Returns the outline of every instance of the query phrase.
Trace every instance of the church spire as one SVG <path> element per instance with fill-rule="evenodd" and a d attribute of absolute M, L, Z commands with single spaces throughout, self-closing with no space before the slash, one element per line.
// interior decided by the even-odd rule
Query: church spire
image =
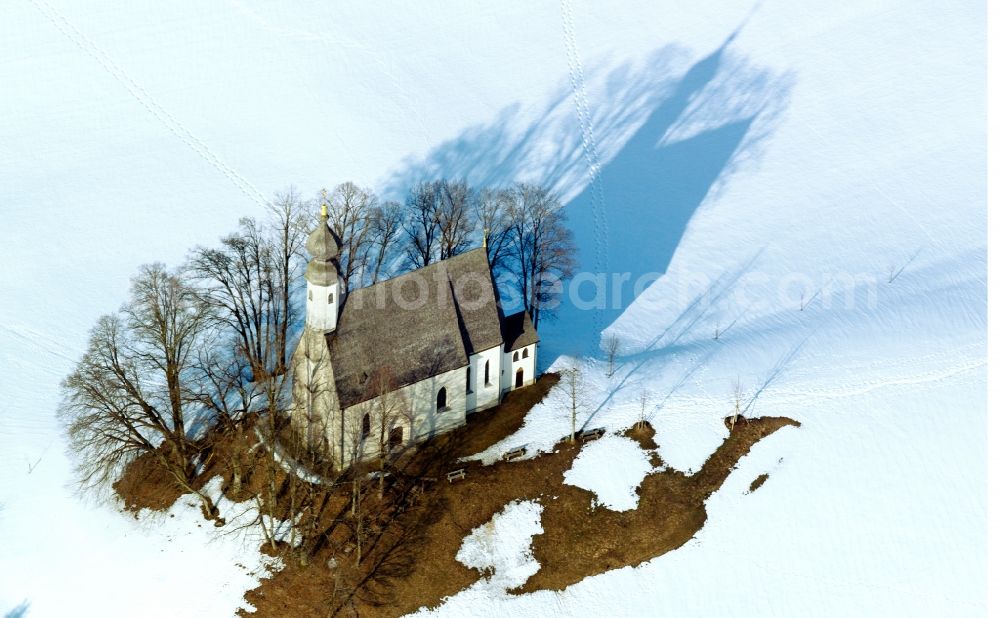
<path fill-rule="evenodd" d="M 332 268 L 339 272 L 339 257 L 342 246 L 342 241 L 328 225 L 328 214 L 326 196 L 324 191 L 318 226 L 308 237 L 306 243 L 306 249 L 313 258 L 310 264 L 310 269 L 313 270 L 313 264 L 318 262 L 316 269 L 328 270 Z"/>
<path fill-rule="evenodd" d="M 340 305 L 346 291 L 339 263 L 342 241 L 328 223 L 327 198 L 324 190 L 317 227 L 309 235 L 306 241 L 306 249 L 312 257 L 307 266 L 305 275 L 307 287 L 306 321 L 308 325 L 323 332 L 331 332 L 336 328 Z"/>

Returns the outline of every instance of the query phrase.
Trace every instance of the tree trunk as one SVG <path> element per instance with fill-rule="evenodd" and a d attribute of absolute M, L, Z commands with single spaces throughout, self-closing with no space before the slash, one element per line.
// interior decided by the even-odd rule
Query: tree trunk
<path fill-rule="evenodd" d="M 386 455 L 384 447 L 382 454 L 380 457 L 380 464 L 379 477 L 378 494 L 380 502 L 383 498 L 384 494 L 385 461 Z"/>
<path fill-rule="evenodd" d="M 355 533 L 356 539 L 356 557 L 355 566 L 359 566 L 362 558 L 363 528 L 362 517 L 360 507 L 356 516 L 356 529 Z"/>
<path fill-rule="evenodd" d="M 232 455 L 230 462 L 230 466 L 232 477 L 231 491 L 234 497 L 238 498 L 242 491 L 242 469 L 237 455 Z"/>

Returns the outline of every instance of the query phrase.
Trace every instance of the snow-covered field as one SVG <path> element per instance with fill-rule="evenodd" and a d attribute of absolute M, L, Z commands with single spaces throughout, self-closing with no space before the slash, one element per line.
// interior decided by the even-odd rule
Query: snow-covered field
<path fill-rule="evenodd" d="M 8 0 L 0 20 L 0 413 L 0 611 L 33 616 L 229 615 L 262 568 L 251 541 L 219 534 L 182 501 L 166 516 L 142 523 L 74 497 L 65 445 L 54 416 L 60 381 L 82 350 L 91 323 L 122 300 L 137 264 L 157 260 L 176 264 L 192 244 L 213 242 L 243 215 L 260 213 L 266 196 L 293 183 L 307 192 L 348 179 L 391 193 L 424 176 L 465 176 L 475 184 L 523 179 L 550 182 L 563 194 L 580 247 L 581 271 L 632 273 L 616 299 L 609 279 L 605 306 L 588 310 L 601 279 L 583 277 L 566 292 L 577 299 L 542 326 L 542 367 L 578 362 L 590 386 L 588 425 L 622 429 L 637 421 L 643 391 L 665 463 L 693 471 L 722 440 L 733 380 L 742 381 L 757 415 L 787 415 L 802 422 L 759 443 L 708 504 L 708 523 L 690 544 L 644 565 L 592 577 L 564 591 L 508 597 L 506 583 L 522 581 L 535 563 L 522 551 L 539 518 L 535 502 L 511 504 L 493 528 L 519 528 L 506 545 L 481 529 L 471 535 L 465 560 L 493 575 L 445 603 L 441 615 L 983 615 L 986 610 L 986 401 L 985 4 L 890 0 L 745 0 L 712 7 L 688 0 L 638 2 L 468 3 L 333 6 L 323 2 L 132 3 Z M 604 473 L 584 456 L 600 444 L 589 445 L 568 479 L 621 509 L 637 479 L 634 458 L 607 459 Z M 553 395 L 507 443 L 545 450 L 569 429 L 565 411 Z M 601 337 L 621 340 L 621 365 L 609 379 L 599 349 Z M 766 471 L 768 482 L 748 495 L 749 482 Z"/>

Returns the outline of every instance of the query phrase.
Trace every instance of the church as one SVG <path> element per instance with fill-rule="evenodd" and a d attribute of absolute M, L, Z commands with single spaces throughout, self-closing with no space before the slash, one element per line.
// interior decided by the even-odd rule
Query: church
<path fill-rule="evenodd" d="M 465 424 L 467 415 L 496 406 L 507 392 L 535 382 L 538 336 L 529 316 L 523 311 L 504 317 L 485 248 L 478 248 L 349 293 L 339 263 L 342 241 L 329 226 L 325 205 L 317 228 L 307 237 L 306 248 L 311 257 L 306 270 L 306 317 L 304 329 L 292 358 L 292 421 L 311 447 L 320 450 L 339 468 L 424 440 Z"/>

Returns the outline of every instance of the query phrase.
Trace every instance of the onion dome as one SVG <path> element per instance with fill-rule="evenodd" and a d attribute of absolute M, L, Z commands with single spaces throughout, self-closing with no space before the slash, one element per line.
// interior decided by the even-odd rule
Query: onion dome
<path fill-rule="evenodd" d="M 339 282 L 340 273 L 339 266 L 339 257 L 342 246 L 342 241 L 328 225 L 328 217 L 326 204 L 323 204 L 319 218 L 319 225 L 314 231 L 310 233 L 306 241 L 306 249 L 313 258 L 307 266 L 306 277 L 309 282 L 317 285 L 328 286 Z"/>

